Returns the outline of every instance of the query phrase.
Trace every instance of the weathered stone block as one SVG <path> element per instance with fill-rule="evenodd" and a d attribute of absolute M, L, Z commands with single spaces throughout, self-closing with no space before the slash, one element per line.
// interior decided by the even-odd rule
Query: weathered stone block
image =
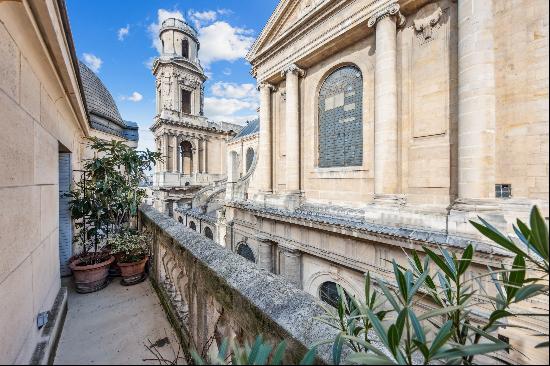
<path fill-rule="evenodd" d="M 18 47 L 5 27 L 0 22 L 0 88 L 15 101 L 19 101 L 19 86 L 20 64 L 20 53 Z"/>
<path fill-rule="evenodd" d="M 36 121 L 40 121 L 40 96 L 41 84 L 25 57 L 21 57 L 21 83 L 20 92 L 21 100 L 20 104 Z"/>

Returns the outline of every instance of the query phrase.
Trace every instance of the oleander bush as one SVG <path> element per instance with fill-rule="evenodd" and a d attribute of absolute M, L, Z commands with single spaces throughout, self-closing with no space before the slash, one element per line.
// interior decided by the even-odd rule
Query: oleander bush
<path fill-rule="evenodd" d="M 498 339 L 497 330 L 515 325 L 507 323 L 508 319 L 525 314 L 519 314 L 516 305 L 536 296 L 548 296 L 549 255 L 548 240 L 548 227 L 538 208 L 534 207 L 531 212 L 529 225 L 518 219 L 514 228 L 517 238 L 513 239 L 505 235 L 482 218 L 471 224 L 495 244 L 512 253 L 514 258 L 511 264 L 502 264 L 498 267 L 488 266 L 487 272 L 473 278 L 467 276 L 476 252 L 472 245 L 467 246 L 460 257 L 443 248 L 434 251 L 427 247 L 423 247 L 425 255 L 423 260 L 415 250 L 409 255 L 407 269 L 393 261 L 393 281 L 375 280 L 367 272 L 363 298 L 346 297 L 342 288 L 338 287 L 339 297 L 338 307 L 324 306 L 326 314 L 318 319 L 339 330 L 339 334 L 332 342 L 333 363 L 339 364 L 343 361 L 354 364 L 414 364 L 443 363 L 468 365 L 483 362 L 482 356 L 489 357 L 499 362 L 506 362 L 498 357 L 498 352 L 510 348 L 509 344 Z M 483 286 L 473 286 L 482 281 L 491 283 L 495 291 L 485 291 Z M 419 312 L 420 301 L 432 304 L 432 310 Z M 548 347 L 548 334 L 536 334 L 544 339 L 537 347 Z M 548 316 L 548 311 L 542 313 L 529 315 Z M 488 312 L 486 316 L 480 314 L 480 309 Z"/>

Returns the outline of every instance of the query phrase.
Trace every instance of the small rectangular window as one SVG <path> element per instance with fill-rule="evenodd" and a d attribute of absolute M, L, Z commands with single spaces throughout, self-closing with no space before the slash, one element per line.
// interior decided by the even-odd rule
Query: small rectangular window
<path fill-rule="evenodd" d="M 495 189 L 495 197 L 498 198 L 509 198 L 512 196 L 511 191 L 512 189 L 511 184 L 496 184 Z"/>
<path fill-rule="evenodd" d="M 181 109 L 182 113 L 187 114 L 191 114 L 191 98 L 192 94 L 191 91 L 183 90 L 182 89 L 181 96 L 181 103 L 182 107 Z"/>

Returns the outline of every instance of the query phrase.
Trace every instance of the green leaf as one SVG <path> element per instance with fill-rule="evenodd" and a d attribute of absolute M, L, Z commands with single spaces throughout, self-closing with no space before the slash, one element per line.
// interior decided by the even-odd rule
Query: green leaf
<path fill-rule="evenodd" d="M 347 357 L 346 362 L 348 363 L 362 365 L 392 365 L 396 364 L 392 359 L 384 355 L 376 355 L 368 353 L 356 352 Z"/>
<path fill-rule="evenodd" d="M 509 345 L 503 342 L 499 343 L 479 344 L 474 344 L 455 348 L 441 352 L 436 353 L 431 359 L 452 359 L 465 357 L 478 355 L 482 354 L 483 355 L 493 352 L 503 350 L 509 348 Z"/>
<path fill-rule="evenodd" d="M 367 315 L 369 319 L 373 326 L 373 328 L 377 334 L 379 338 L 384 344 L 387 348 L 390 348 L 388 338 L 386 333 L 381 323 L 378 318 L 372 311 L 372 310 L 368 309 L 367 311 Z"/>
<path fill-rule="evenodd" d="M 398 334 L 397 327 L 393 323 L 389 328 L 388 332 L 388 336 L 389 348 L 393 355 L 396 355 L 398 346 L 399 346 L 400 338 Z"/>
<path fill-rule="evenodd" d="M 537 206 L 534 206 L 531 212 L 530 219 L 531 231 L 533 240 L 537 248 L 540 249 L 543 259 L 547 261 L 549 260 L 549 238 L 548 227 L 547 227 L 544 219 Z"/>
<path fill-rule="evenodd" d="M 464 308 L 463 304 L 458 306 L 450 306 L 443 308 L 438 308 L 434 310 L 432 310 L 422 314 L 422 315 L 418 316 L 418 320 L 422 321 L 423 320 L 429 319 L 434 317 L 446 314 L 459 310 L 463 309 Z"/>
<path fill-rule="evenodd" d="M 343 333 L 344 332 L 340 332 L 336 337 L 336 338 L 333 344 L 332 350 L 332 354 L 333 362 L 335 365 L 339 365 L 341 360 L 342 348 L 344 342 Z"/>
<path fill-rule="evenodd" d="M 490 322 L 494 322 L 502 318 L 513 316 L 513 314 L 505 310 L 496 310 L 491 313 L 490 318 L 489 317 Z"/>
<path fill-rule="evenodd" d="M 425 335 L 421 325 L 415 313 L 411 310 L 409 310 L 408 313 L 412 325 L 417 338 L 420 342 L 425 343 L 426 341 Z"/>
<path fill-rule="evenodd" d="M 424 271 L 418 278 L 417 281 L 414 286 L 410 289 L 408 300 L 410 302 L 415 295 L 418 290 L 424 283 L 429 273 L 428 271 Z"/>
<path fill-rule="evenodd" d="M 470 220 L 470 223 L 482 234 L 488 238 L 492 241 L 504 248 L 516 254 L 521 255 L 526 255 L 513 241 L 501 234 L 499 230 L 495 228 L 490 224 L 479 216 L 479 220 L 484 224 L 482 225 L 474 221 Z"/>
<path fill-rule="evenodd" d="M 435 253 L 428 248 L 424 246 L 423 245 L 423 249 L 430 258 L 437 266 L 439 268 L 448 276 L 452 278 L 453 277 L 453 273 L 452 271 L 444 261 Z"/>
<path fill-rule="evenodd" d="M 514 260 L 512 265 L 512 269 L 510 272 L 508 280 L 509 285 L 506 289 L 507 297 L 508 302 L 511 301 L 515 294 L 517 293 L 518 289 L 522 287 L 524 283 L 526 271 L 525 270 L 525 259 L 522 255 L 517 255 Z"/>
<path fill-rule="evenodd" d="M 465 250 L 462 256 L 459 264 L 458 273 L 460 275 L 464 274 L 470 265 L 473 255 L 474 251 L 473 247 L 470 243 Z"/>
<path fill-rule="evenodd" d="M 530 284 L 519 289 L 516 293 L 514 298 L 515 302 L 520 302 L 527 299 L 544 293 L 545 290 L 546 292 L 548 288 L 549 287 L 541 284 Z"/>
<path fill-rule="evenodd" d="M 302 359 L 300 362 L 300 365 L 313 365 L 315 361 L 316 353 L 316 347 L 314 347 L 310 349 Z"/>
<path fill-rule="evenodd" d="M 281 341 L 278 345 L 275 350 L 271 361 L 271 365 L 279 365 L 283 362 L 284 353 L 286 349 L 286 341 Z"/>
<path fill-rule="evenodd" d="M 384 282 L 385 281 L 379 281 L 379 286 L 382 291 L 386 297 L 387 300 L 389 301 L 393 308 L 396 312 L 400 312 L 401 311 L 401 307 L 400 306 L 395 299 L 393 295 L 387 287 Z"/>
<path fill-rule="evenodd" d="M 429 353 L 432 355 L 436 353 L 447 341 L 452 335 L 451 329 L 453 324 L 451 320 L 448 320 L 447 322 L 443 324 L 436 336 L 432 342 Z"/>
<path fill-rule="evenodd" d="M 257 353 L 253 363 L 257 365 L 265 365 L 267 362 L 272 350 L 272 346 L 269 345 L 269 344 L 263 343 L 258 347 Z"/>

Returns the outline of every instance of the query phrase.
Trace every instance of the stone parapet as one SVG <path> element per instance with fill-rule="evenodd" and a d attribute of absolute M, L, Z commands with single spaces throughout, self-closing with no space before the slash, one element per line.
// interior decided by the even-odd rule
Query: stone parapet
<path fill-rule="evenodd" d="M 181 336 L 185 350 L 192 347 L 216 352 L 222 337 L 235 337 L 240 341 L 251 341 L 261 333 L 267 341 L 277 343 L 285 339 L 287 345 L 287 351 L 284 362 L 288 364 L 296 364 L 310 347 L 319 341 L 335 338 L 335 330 L 313 318 L 324 313 L 315 298 L 291 285 L 287 279 L 271 274 L 201 235 L 181 225 L 147 205 L 140 207 L 140 230 L 152 236 L 153 252 L 151 277 L 168 312 Z M 330 345 L 319 347 L 317 354 L 317 363 L 330 363 Z"/>

